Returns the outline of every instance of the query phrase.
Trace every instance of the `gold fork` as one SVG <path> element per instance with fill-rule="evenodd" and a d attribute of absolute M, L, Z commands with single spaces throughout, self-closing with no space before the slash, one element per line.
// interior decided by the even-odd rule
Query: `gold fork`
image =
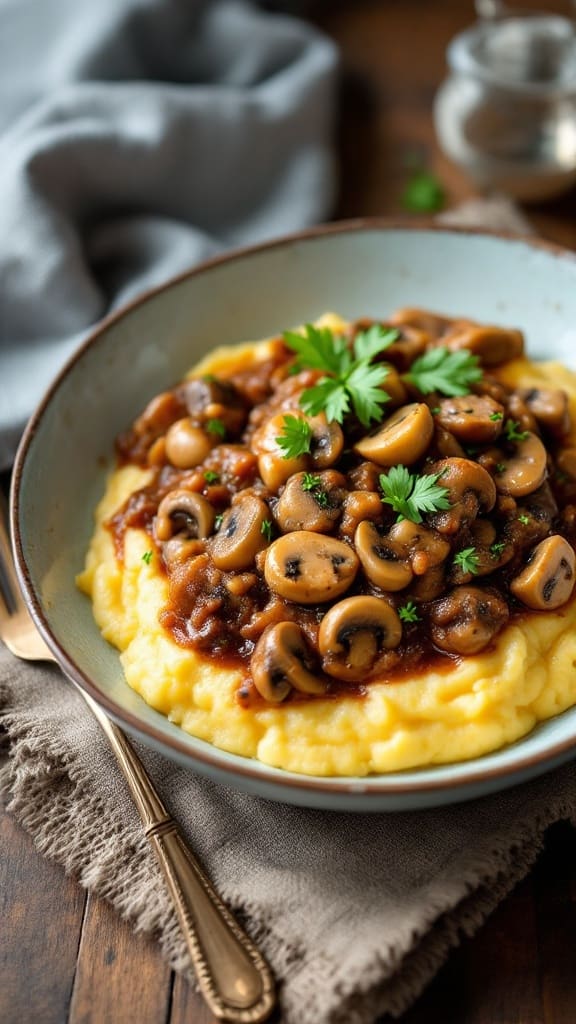
<path fill-rule="evenodd" d="M 178 917 L 200 988 L 211 1011 L 218 1019 L 238 1024 L 256 1024 L 269 1016 L 275 1004 L 274 982 L 270 969 L 262 955 L 221 900 L 207 876 L 186 844 L 175 822 L 169 815 L 132 746 L 122 732 L 86 692 L 77 688 L 101 726 L 118 761 L 141 817 L 145 834 L 153 848 L 162 870 Z M 57 661 L 33 623 L 20 592 L 5 524 L 5 499 L 0 493 L 0 639 L 17 658 L 33 661 Z"/>

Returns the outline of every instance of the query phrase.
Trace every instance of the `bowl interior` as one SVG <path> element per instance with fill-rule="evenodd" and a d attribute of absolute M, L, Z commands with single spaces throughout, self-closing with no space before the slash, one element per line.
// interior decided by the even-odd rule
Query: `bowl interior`
<path fill-rule="evenodd" d="M 74 575 L 81 569 L 93 522 L 93 511 L 112 461 L 114 436 L 128 425 L 150 397 L 175 382 L 203 354 L 215 345 L 265 337 L 331 310 L 348 317 L 384 316 L 400 305 L 415 305 L 525 329 L 529 353 L 535 358 L 557 358 L 576 367 L 576 259 L 523 241 L 450 231 L 410 230 L 358 225 L 287 240 L 211 264 L 154 293 L 105 325 L 61 376 L 30 425 L 16 462 L 14 504 L 19 570 L 39 624 L 70 675 L 87 685 L 124 724 L 170 755 L 213 775 L 273 797 L 324 806 L 396 808 L 443 802 L 512 783 L 567 755 L 576 732 L 576 709 L 542 725 L 527 738 L 503 750 L 473 762 L 357 780 L 311 779 L 280 772 L 216 750 L 184 733 L 146 705 L 125 683 L 116 651 L 101 640 L 87 600 L 75 590 Z"/>

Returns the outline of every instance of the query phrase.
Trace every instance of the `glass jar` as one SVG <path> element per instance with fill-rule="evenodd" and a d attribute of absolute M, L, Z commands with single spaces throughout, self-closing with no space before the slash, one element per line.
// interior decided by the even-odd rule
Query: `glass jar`
<path fill-rule="evenodd" d="M 576 182 L 576 36 L 573 22 L 567 18 L 547 13 L 516 12 L 478 22 L 453 40 L 446 51 L 450 74 L 437 93 L 434 108 L 434 120 L 439 143 L 447 155 L 465 170 L 480 189 L 500 191 L 523 201 L 542 200 L 561 193 Z"/>

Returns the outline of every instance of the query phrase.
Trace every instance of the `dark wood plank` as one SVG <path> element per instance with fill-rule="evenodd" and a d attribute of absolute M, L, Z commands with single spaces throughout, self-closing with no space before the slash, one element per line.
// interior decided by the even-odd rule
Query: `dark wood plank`
<path fill-rule="evenodd" d="M 573 829 L 565 825 L 555 826 L 550 842 L 555 852 L 553 867 L 544 861 L 538 865 L 534 875 L 536 909 L 540 954 L 540 966 L 545 1024 L 560 1024 L 576 1020 L 576 972 L 574 968 L 576 945 L 576 835 Z"/>
<path fill-rule="evenodd" d="M 219 1024 L 209 1009 L 199 993 L 194 990 L 182 976 L 174 975 L 170 1024 Z"/>
<path fill-rule="evenodd" d="M 22 1024 L 32 1021 L 54 1024 L 65 1021 L 73 984 L 86 894 L 56 865 L 41 856 L 35 849 L 31 839 L 8 814 L 3 813 L 0 817 L 0 1019 L 3 1024 Z"/>
<path fill-rule="evenodd" d="M 134 933 L 130 925 L 121 919 L 105 901 L 89 897 L 86 911 L 70 1008 L 69 1024 L 164 1024 L 168 1017 L 171 997 L 171 972 L 162 957 L 157 943 L 149 936 Z"/>

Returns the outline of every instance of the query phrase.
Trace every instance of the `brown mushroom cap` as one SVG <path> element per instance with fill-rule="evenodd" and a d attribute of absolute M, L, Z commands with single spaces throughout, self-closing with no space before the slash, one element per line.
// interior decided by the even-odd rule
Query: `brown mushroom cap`
<path fill-rule="evenodd" d="M 492 367 L 500 365 L 522 355 L 524 348 L 524 338 L 522 332 L 518 330 L 487 325 L 479 325 L 469 321 L 455 321 L 453 325 L 443 336 L 440 343 L 452 350 L 466 349 L 478 357 L 483 366 Z"/>
<path fill-rule="evenodd" d="M 438 483 L 448 489 L 448 498 L 451 504 L 450 509 L 439 511 L 430 517 L 435 529 L 442 534 L 454 534 L 464 525 L 468 524 L 481 512 L 490 512 L 496 501 L 496 487 L 490 474 L 481 466 L 472 460 L 454 457 L 441 460 L 429 467 L 429 472 L 440 475 Z"/>
<path fill-rule="evenodd" d="M 310 447 L 310 455 L 315 468 L 322 469 L 332 466 L 337 461 L 341 454 L 344 446 L 344 434 L 338 423 L 333 420 L 328 422 L 324 413 L 307 419 L 312 432 Z"/>
<path fill-rule="evenodd" d="M 412 403 L 401 407 L 374 431 L 360 440 L 354 447 L 355 451 L 363 457 L 386 467 L 402 464 L 411 465 L 421 457 L 428 447 L 433 436 L 434 424 L 429 407 L 424 403 Z"/>
<path fill-rule="evenodd" d="M 474 655 L 486 647 L 509 619 L 509 610 L 506 601 L 496 593 L 476 587 L 463 585 L 454 588 L 451 593 L 439 599 L 430 610 L 431 632 L 432 638 L 436 646 L 447 652 L 462 655 Z"/>
<path fill-rule="evenodd" d="M 168 493 L 160 503 L 154 523 L 154 534 L 156 539 L 161 542 L 167 541 L 177 534 L 184 534 L 188 539 L 207 538 L 211 533 L 213 528 L 215 516 L 214 508 L 202 495 L 182 489 L 176 489 Z"/>
<path fill-rule="evenodd" d="M 214 446 L 215 441 L 203 429 L 194 425 L 189 418 L 183 418 L 172 424 L 166 433 L 165 442 L 165 453 L 169 462 L 178 468 L 185 469 L 192 468 L 201 464 L 208 455 Z"/>
<path fill-rule="evenodd" d="M 575 574 L 576 557 L 572 548 L 565 539 L 558 535 L 553 535 L 541 541 L 534 549 L 525 568 L 510 582 L 510 589 L 514 596 L 528 607 L 537 610 L 557 609 L 571 597 L 576 579 Z"/>
<path fill-rule="evenodd" d="M 256 555 L 269 544 L 263 530 L 264 521 L 270 521 L 270 513 L 266 502 L 252 494 L 241 498 L 224 513 L 219 531 L 212 540 L 210 554 L 215 565 L 225 571 L 245 569 L 253 565 Z"/>
<path fill-rule="evenodd" d="M 385 600 L 370 596 L 355 596 L 347 598 L 333 606 L 325 615 L 320 625 L 318 640 L 319 651 L 323 657 L 323 670 L 328 674 L 340 679 L 355 681 L 364 679 L 384 650 L 398 647 L 402 636 L 402 625 L 396 612 Z"/>
<path fill-rule="evenodd" d="M 305 486 L 311 474 L 299 473 L 289 478 L 275 508 L 275 518 L 281 531 L 285 533 L 297 530 L 309 530 L 316 532 L 328 533 L 332 530 L 340 517 L 342 510 L 339 491 L 345 483 L 345 478 L 331 470 L 313 475 L 318 481 L 317 486 L 307 490 Z M 334 483 L 341 486 L 335 488 Z"/>
<path fill-rule="evenodd" d="M 436 415 L 437 422 L 444 428 L 465 444 L 475 444 L 490 443 L 501 433 L 504 415 L 504 407 L 486 395 L 478 395 L 471 394 L 461 397 L 451 397 L 442 399 L 439 404 L 439 411 Z"/>
<path fill-rule="evenodd" d="M 257 456 L 259 473 L 266 486 L 275 491 L 279 490 L 289 477 L 296 473 L 305 471 L 309 464 L 309 458 L 305 455 L 294 458 L 286 458 L 285 453 L 277 438 L 283 436 L 285 425 L 284 419 L 287 414 L 306 421 L 304 414 L 296 408 L 274 416 L 264 422 L 253 434 L 250 443 L 251 450 Z"/>
<path fill-rule="evenodd" d="M 558 453 L 556 461 L 559 470 L 563 473 L 572 481 L 576 481 L 576 447 L 567 447 L 560 450 Z"/>
<path fill-rule="evenodd" d="M 348 545 L 329 536 L 303 530 L 289 533 L 277 539 L 267 550 L 264 567 L 265 579 L 270 589 L 287 600 L 303 604 L 323 603 L 339 596 L 346 591 L 355 578 L 359 564 L 357 556 Z"/>
<path fill-rule="evenodd" d="M 325 682 L 318 674 L 317 664 L 302 629 L 295 623 L 290 621 L 285 621 L 268 626 L 264 631 L 255 646 L 251 661 L 251 675 L 257 690 L 266 700 L 277 703 L 285 699 L 293 688 L 303 693 L 319 695 L 325 692 L 326 686 Z"/>
<path fill-rule="evenodd" d="M 429 529 L 421 524 L 417 524 L 405 518 L 391 527 L 387 537 L 388 542 L 392 548 L 399 556 L 408 560 L 415 575 L 422 576 L 430 569 L 444 562 L 450 552 L 450 544 L 437 532 Z"/>
<path fill-rule="evenodd" d="M 569 433 L 571 426 L 571 420 L 569 410 L 568 396 L 564 390 L 543 387 L 533 387 L 531 388 L 519 388 L 518 393 L 530 411 L 539 423 L 551 432 L 555 437 L 561 437 Z"/>
<path fill-rule="evenodd" d="M 547 452 L 540 438 L 532 432 L 528 432 L 526 439 L 516 442 L 514 454 L 510 457 L 503 457 L 502 462 L 504 469 L 496 477 L 496 486 L 499 492 L 515 497 L 522 497 L 536 490 L 545 480 L 547 472 Z"/>
<path fill-rule="evenodd" d="M 363 569 L 370 582 L 384 591 L 393 592 L 399 591 L 409 585 L 413 577 L 413 572 L 409 561 L 405 558 L 389 544 L 387 538 L 382 537 L 373 523 L 367 520 L 359 523 L 354 536 L 354 546 Z"/>

